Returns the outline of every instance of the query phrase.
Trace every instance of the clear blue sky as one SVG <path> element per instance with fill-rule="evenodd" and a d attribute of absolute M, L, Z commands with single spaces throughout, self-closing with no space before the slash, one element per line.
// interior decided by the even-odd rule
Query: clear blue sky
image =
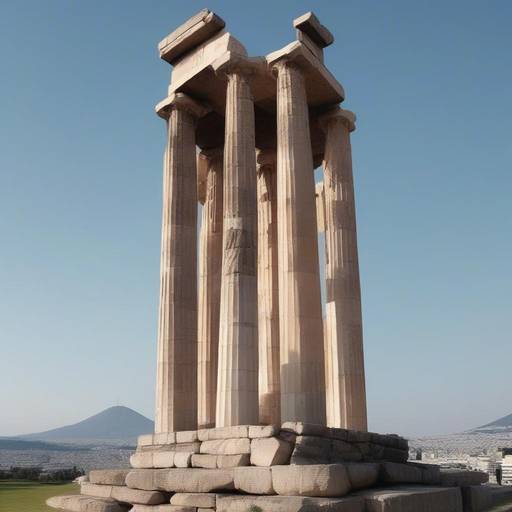
<path fill-rule="evenodd" d="M 347 94 L 345 105 L 357 113 L 358 125 L 353 142 L 363 302 L 369 417 L 371 430 L 418 434 L 460 431 L 512 412 L 510 393 L 512 282 L 511 274 L 512 116 L 511 87 L 512 3 L 504 1 L 300 1 L 211 1 L 207 6 L 219 13 L 252 55 L 263 55 L 294 40 L 292 18 L 312 9 L 336 36 L 335 45 L 326 50 L 326 63 L 343 84 Z M 159 260 L 162 158 L 165 125 L 153 113 L 153 105 L 164 97 L 171 67 L 157 57 L 156 45 L 161 38 L 205 5 L 203 1 L 130 1 L 10 0 L 0 6 L 0 344 L 0 435 L 23 433 L 74 422 L 119 402 L 149 416 L 153 415 Z"/>

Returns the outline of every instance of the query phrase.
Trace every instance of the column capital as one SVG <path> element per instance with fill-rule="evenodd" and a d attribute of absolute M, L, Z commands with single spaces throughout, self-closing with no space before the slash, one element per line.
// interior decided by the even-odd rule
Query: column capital
<path fill-rule="evenodd" d="M 265 59 L 261 57 L 250 58 L 235 52 L 228 51 L 218 58 L 212 63 L 212 68 L 217 75 L 226 74 L 226 75 L 237 74 L 244 76 L 244 78 L 252 78 L 256 75 L 266 74 L 266 70 Z"/>
<path fill-rule="evenodd" d="M 263 170 L 268 170 L 274 173 L 276 166 L 276 150 L 272 149 L 256 149 L 256 155 L 257 173 L 265 171 Z"/>
<path fill-rule="evenodd" d="M 161 101 L 155 106 L 155 110 L 158 116 L 166 120 L 168 120 L 172 109 L 177 109 L 184 110 L 195 118 L 200 118 L 207 114 L 211 109 L 206 105 L 183 93 L 171 93 L 168 97 Z"/>
<path fill-rule="evenodd" d="M 319 123 L 322 129 L 325 131 L 330 123 L 334 121 L 342 122 L 348 129 L 352 133 L 355 129 L 356 115 L 352 111 L 336 107 L 319 116 Z"/>

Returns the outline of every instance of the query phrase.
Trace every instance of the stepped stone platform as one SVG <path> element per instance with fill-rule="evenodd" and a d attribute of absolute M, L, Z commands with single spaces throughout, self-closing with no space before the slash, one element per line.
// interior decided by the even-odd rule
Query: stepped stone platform
<path fill-rule="evenodd" d="M 370 433 L 296 422 L 288 422 L 281 425 L 257 426 L 247 425 L 141 436 L 131 460 L 132 469 L 94 470 L 81 483 L 81 495 L 56 497 L 48 500 L 49 507 L 70 512 L 263 512 L 328 511 L 351 512 L 480 512 L 488 509 L 498 500 L 493 498 L 492 487 L 484 485 L 488 478 L 485 473 L 459 470 L 446 470 L 434 465 L 407 462 L 408 442 L 400 436 Z"/>

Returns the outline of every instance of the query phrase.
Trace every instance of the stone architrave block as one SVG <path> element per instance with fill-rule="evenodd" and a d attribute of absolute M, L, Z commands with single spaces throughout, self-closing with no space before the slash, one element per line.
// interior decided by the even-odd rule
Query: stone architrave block
<path fill-rule="evenodd" d="M 176 492 L 189 493 L 194 492 L 207 493 L 234 489 L 233 469 L 174 468 L 170 469 L 151 470 L 147 469 L 134 470 L 129 473 L 126 479 L 127 485 L 132 488 L 147 490 L 156 490 L 170 492 Z"/>
<path fill-rule="evenodd" d="M 344 496 L 351 490 L 351 486 L 346 468 L 341 464 L 323 465 L 306 465 L 275 466 L 271 467 L 273 487 L 277 494 L 291 496 L 336 497 Z"/>
<path fill-rule="evenodd" d="M 410 464 L 403 464 L 391 462 L 383 462 L 381 465 L 380 480 L 386 484 L 419 484 L 423 483 L 423 469 Z"/>
<path fill-rule="evenodd" d="M 248 429 L 248 437 L 252 439 L 274 437 L 278 435 L 280 430 L 280 427 L 276 425 L 251 425 Z"/>
<path fill-rule="evenodd" d="M 284 465 L 289 463 L 293 449 L 293 445 L 276 437 L 270 437 L 268 438 L 256 438 L 251 441 L 251 452 L 250 461 L 252 465 L 259 466 L 263 466 Z"/>
<path fill-rule="evenodd" d="M 196 430 L 193 430 L 189 431 L 180 431 L 175 433 L 176 439 L 176 443 L 178 444 L 189 443 L 193 443 L 197 441 L 198 441 L 198 431 Z"/>
<path fill-rule="evenodd" d="M 203 508 L 215 508 L 216 504 L 216 493 L 175 493 L 171 498 L 170 503 L 173 505 L 185 506 L 189 506 Z"/>
<path fill-rule="evenodd" d="M 126 512 L 127 508 L 113 499 L 105 498 L 97 498 L 89 496 L 79 495 L 63 495 L 50 498 L 45 502 L 49 507 L 68 512 Z"/>
<path fill-rule="evenodd" d="M 475 471 L 451 469 L 440 469 L 440 485 L 446 487 L 456 486 L 461 487 L 472 486 L 487 483 L 489 478 L 488 474 L 479 471 Z"/>
<path fill-rule="evenodd" d="M 295 446 L 291 457 L 290 464 L 329 464 L 331 458 L 332 442 L 330 439 L 320 437 L 308 436 L 303 436 L 299 435 L 296 439 Z"/>
<path fill-rule="evenodd" d="M 223 455 L 250 454 L 250 438 L 240 438 L 236 439 L 212 440 L 201 442 L 200 453 L 204 454 Z"/>
<path fill-rule="evenodd" d="M 380 465 L 377 463 L 349 463 L 345 465 L 351 486 L 354 489 L 361 489 L 373 487 L 377 484 L 379 477 Z"/>
<path fill-rule="evenodd" d="M 124 486 L 126 477 L 131 470 L 129 469 L 105 469 L 103 470 L 91 470 L 89 473 L 89 481 L 92 483 L 104 485 L 111 485 Z"/>
<path fill-rule="evenodd" d="M 358 492 L 357 495 L 364 498 L 365 502 L 365 512 L 414 512 L 418 511 L 433 512 L 463 512 L 461 494 L 459 489 L 421 486 L 397 486 L 383 489 L 372 489 Z"/>
<path fill-rule="evenodd" d="M 254 467 L 240 467 L 234 469 L 234 483 L 235 489 L 246 493 L 260 495 L 273 495 L 275 492 L 272 483 L 272 475 L 270 467 Z"/>
<path fill-rule="evenodd" d="M 232 495 L 219 495 L 217 497 L 217 512 L 246 512 L 250 511 L 273 512 L 312 512 L 316 511 L 333 512 L 364 512 L 364 500 L 359 497 L 347 497 L 335 499 L 293 496 L 254 496 Z"/>
<path fill-rule="evenodd" d="M 194 454 L 195 453 L 189 452 L 176 452 L 174 456 L 174 466 L 177 468 L 187 468 L 191 466 L 191 459 Z"/>

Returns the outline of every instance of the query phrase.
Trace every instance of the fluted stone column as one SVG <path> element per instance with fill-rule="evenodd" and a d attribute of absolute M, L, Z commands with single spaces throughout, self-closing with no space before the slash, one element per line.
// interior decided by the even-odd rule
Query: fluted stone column
<path fill-rule="evenodd" d="M 223 149 L 215 149 L 200 152 L 199 158 L 204 162 L 206 170 L 206 187 L 202 215 L 202 220 L 200 234 L 199 267 L 198 334 L 198 428 L 215 427 L 216 394 L 217 384 L 217 366 L 219 331 L 220 298 L 222 263 L 223 189 Z"/>
<path fill-rule="evenodd" d="M 256 235 L 257 223 L 254 105 L 249 82 L 250 65 L 242 58 L 228 55 L 212 65 L 218 74 L 225 73 L 227 77 L 224 160 L 224 210 L 222 278 L 221 291 L 216 423 L 217 427 L 258 423 L 258 362 L 257 329 Z"/>
<path fill-rule="evenodd" d="M 281 420 L 279 332 L 279 302 L 278 279 L 277 242 L 277 194 L 276 153 L 271 150 L 257 150 L 257 196 L 258 218 L 258 330 L 259 362 L 259 422 L 263 424 L 280 424 Z"/>
<path fill-rule="evenodd" d="M 158 340 L 155 431 L 160 432 L 193 429 L 197 424 L 197 293 L 196 284 L 197 192 L 195 126 L 195 119 L 204 114 L 205 108 L 184 94 L 173 94 L 157 106 L 157 113 L 168 121 L 168 138 L 164 161 L 160 302 Z"/>
<path fill-rule="evenodd" d="M 321 309 L 315 192 L 307 99 L 302 71 L 295 63 L 285 58 L 272 64 L 277 76 L 277 190 L 280 339 L 281 389 L 281 421 L 302 421 L 320 424 L 325 424 L 325 388 L 322 315 Z"/>
<path fill-rule="evenodd" d="M 325 232 L 326 262 L 326 357 L 329 363 L 326 367 L 326 386 L 327 422 L 329 426 L 340 427 L 367 431 L 367 420 L 362 328 L 361 302 L 352 165 L 350 137 L 349 133 L 355 129 L 355 116 L 349 111 L 338 109 L 323 116 L 321 121 L 326 133 L 325 155 L 323 164 L 324 170 Z"/>

